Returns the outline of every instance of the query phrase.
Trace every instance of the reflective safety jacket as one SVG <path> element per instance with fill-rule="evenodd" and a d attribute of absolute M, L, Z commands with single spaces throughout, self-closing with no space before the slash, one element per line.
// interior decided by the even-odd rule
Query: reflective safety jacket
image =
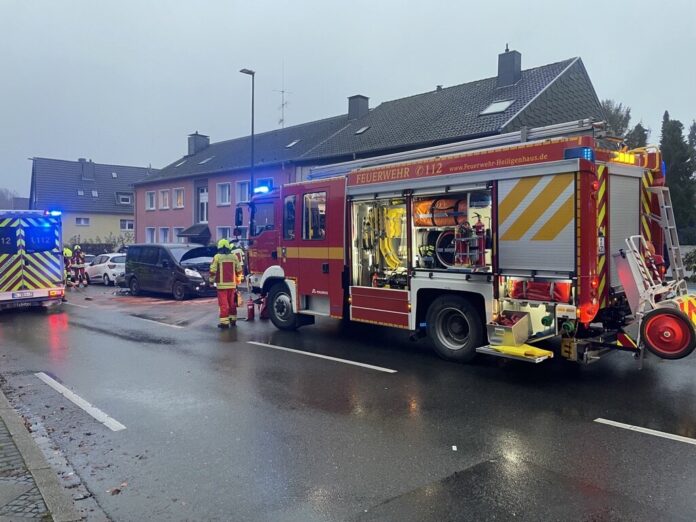
<path fill-rule="evenodd" d="M 244 252 L 241 248 L 234 246 L 236 247 L 233 247 L 230 253 L 232 255 L 236 255 L 239 260 L 242 267 L 242 271 L 243 271 L 244 261 Z M 240 284 L 242 283 L 244 279 L 243 272 L 239 274 L 238 275 L 237 283 Z"/>
<path fill-rule="evenodd" d="M 76 269 L 85 268 L 85 254 L 80 250 L 78 251 L 74 251 L 72 260 L 71 261 L 72 268 L 78 268 Z"/>
<path fill-rule="evenodd" d="M 218 289 L 232 289 L 236 288 L 237 282 L 237 277 L 242 274 L 242 265 L 237 255 L 230 253 L 225 254 L 219 253 L 214 256 L 210 269 L 210 273 L 211 279 L 215 282 Z"/>

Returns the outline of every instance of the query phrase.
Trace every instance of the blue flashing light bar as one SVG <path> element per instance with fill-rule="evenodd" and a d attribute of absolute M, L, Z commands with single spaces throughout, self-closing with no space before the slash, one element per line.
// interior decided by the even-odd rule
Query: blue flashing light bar
<path fill-rule="evenodd" d="M 269 187 L 264 185 L 265 186 L 261 186 L 254 188 L 253 192 L 255 193 L 253 194 L 265 194 L 269 192 Z"/>
<path fill-rule="evenodd" d="M 62 215 L 62 211 L 56 210 L 52 210 L 48 211 L 45 211 L 44 214 L 53 217 L 57 217 Z"/>
<path fill-rule="evenodd" d="M 564 154 L 564 159 L 582 159 L 594 162 L 595 158 L 594 149 L 590 147 L 575 147 L 571 148 L 565 149 Z"/>

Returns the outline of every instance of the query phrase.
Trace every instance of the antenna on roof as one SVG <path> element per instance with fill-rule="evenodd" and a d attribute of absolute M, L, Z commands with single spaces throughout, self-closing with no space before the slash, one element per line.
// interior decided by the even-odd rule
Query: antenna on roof
<path fill-rule="evenodd" d="M 293 94 L 289 91 L 286 91 L 284 85 L 284 62 L 283 60 L 282 69 L 282 86 L 280 90 L 274 90 L 274 92 L 279 92 L 281 95 L 281 104 L 279 108 L 281 112 L 281 116 L 278 122 L 282 129 L 284 128 L 285 118 L 285 107 L 289 104 L 285 99 L 285 94 Z"/>
<path fill-rule="evenodd" d="M 509 48 L 508 43 L 506 43 L 505 52 L 509 52 Z"/>

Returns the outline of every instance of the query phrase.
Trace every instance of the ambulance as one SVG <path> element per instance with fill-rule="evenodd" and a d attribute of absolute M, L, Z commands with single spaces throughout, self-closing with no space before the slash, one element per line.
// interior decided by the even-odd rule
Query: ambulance
<path fill-rule="evenodd" d="M 248 254 L 251 286 L 264 298 L 274 326 L 288 330 L 312 323 L 316 317 L 328 317 L 410 330 L 415 337 L 427 336 L 436 352 L 448 360 L 467 362 L 478 354 L 538 363 L 557 357 L 588 364 L 611 352 L 628 352 L 641 361 L 646 350 L 666 360 L 687 357 L 696 348 L 696 297 L 689 294 L 660 151 L 654 146 L 631 151 L 605 134 L 603 125 L 584 120 L 313 169 L 307 181 L 292 183 L 251 200 L 255 223 Z M 665 278 L 668 265 L 674 278 Z"/>
<path fill-rule="evenodd" d="M 61 213 L 57 211 L 30 211 L 0 210 L 0 310 L 11 308 L 42 306 L 52 306 L 61 303 L 65 290 L 64 269 L 62 251 L 62 238 Z"/>

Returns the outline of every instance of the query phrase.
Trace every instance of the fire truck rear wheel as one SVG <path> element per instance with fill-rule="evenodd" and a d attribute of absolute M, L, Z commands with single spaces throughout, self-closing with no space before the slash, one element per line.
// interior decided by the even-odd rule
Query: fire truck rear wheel
<path fill-rule="evenodd" d="M 284 330 L 295 330 L 298 326 L 297 314 L 292 310 L 292 301 L 290 291 L 284 283 L 277 283 L 270 289 L 268 299 L 268 306 L 269 316 L 274 325 L 279 329 Z"/>
<path fill-rule="evenodd" d="M 649 351 L 660 358 L 674 360 L 683 358 L 691 354 L 696 346 L 696 333 L 693 325 L 685 313 L 679 310 L 668 308 L 657 308 L 645 314 L 641 322 L 640 336 Z"/>
<path fill-rule="evenodd" d="M 429 307 L 426 320 L 428 335 L 438 355 L 445 359 L 460 362 L 469 362 L 476 356 L 476 348 L 483 344 L 483 328 L 482 321 L 479 311 L 464 297 L 457 295 L 445 295 L 434 300 Z"/>

